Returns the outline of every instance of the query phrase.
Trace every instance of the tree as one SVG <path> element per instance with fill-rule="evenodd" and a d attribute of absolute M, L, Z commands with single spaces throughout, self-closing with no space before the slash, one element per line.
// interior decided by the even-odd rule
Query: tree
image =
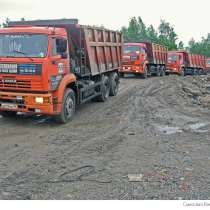
<path fill-rule="evenodd" d="M 164 45 L 168 47 L 169 50 L 173 50 L 177 49 L 177 45 L 176 42 L 178 38 L 178 37 L 174 30 L 174 27 L 170 25 L 171 24 L 165 21 L 166 20 L 161 20 L 161 22 L 158 28 L 159 32 L 159 42 Z"/>
<path fill-rule="evenodd" d="M 154 43 L 158 43 L 159 39 L 158 41 L 158 34 L 154 28 L 153 25 L 150 25 L 147 29 L 147 36 L 149 41 Z"/>
<path fill-rule="evenodd" d="M 184 44 L 181 40 L 178 44 L 178 49 L 180 50 L 184 50 Z"/>
<path fill-rule="evenodd" d="M 207 38 L 203 37 L 202 37 L 201 41 L 197 42 L 192 38 L 189 42 L 188 44 L 188 48 L 187 48 L 189 52 L 197 54 L 206 55 L 204 56 L 210 57 L 210 34 L 209 34 L 205 37 Z"/>

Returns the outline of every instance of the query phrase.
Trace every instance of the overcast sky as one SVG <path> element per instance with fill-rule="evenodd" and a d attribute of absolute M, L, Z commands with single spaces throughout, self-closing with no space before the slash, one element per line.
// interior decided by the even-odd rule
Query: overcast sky
<path fill-rule="evenodd" d="M 202 36 L 206 36 L 207 33 L 210 33 L 210 0 L 100 0 L 43 0 L 0 0 L 0 22 L 2 23 L 7 17 L 12 20 L 17 20 L 23 17 L 28 20 L 35 19 L 40 19 L 73 18 L 78 18 L 81 24 L 96 25 L 103 25 L 108 28 L 113 29 L 119 29 L 123 26 L 127 26 L 129 19 L 133 16 L 141 16 L 143 20 L 146 24 L 152 24 L 157 28 L 161 19 L 165 19 L 173 25 L 180 39 L 187 43 L 193 36 L 196 40 L 200 40 Z"/>

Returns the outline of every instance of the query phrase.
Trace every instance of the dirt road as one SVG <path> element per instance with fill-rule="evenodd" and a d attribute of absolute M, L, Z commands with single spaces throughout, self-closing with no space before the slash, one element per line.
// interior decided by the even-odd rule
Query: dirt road
<path fill-rule="evenodd" d="M 72 123 L 59 126 L 48 118 L 19 115 L 15 118 L 11 119 L 0 118 L 0 199 L 210 199 L 210 114 L 210 93 L 209 88 L 210 80 L 207 76 L 203 77 L 186 77 L 171 76 L 160 78 L 150 78 L 146 80 L 131 78 L 122 78 L 119 95 L 111 98 L 105 103 L 90 103 L 79 107 Z"/>

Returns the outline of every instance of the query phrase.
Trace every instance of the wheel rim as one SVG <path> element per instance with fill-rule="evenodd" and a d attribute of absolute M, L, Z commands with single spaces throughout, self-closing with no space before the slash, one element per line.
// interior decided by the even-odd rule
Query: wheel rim
<path fill-rule="evenodd" d="M 74 102 L 72 98 L 70 97 L 68 97 L 66 101 L 66 102 L 65 110 L 66 114 L 68 120 L 72 115 L 74 111 Z"/>

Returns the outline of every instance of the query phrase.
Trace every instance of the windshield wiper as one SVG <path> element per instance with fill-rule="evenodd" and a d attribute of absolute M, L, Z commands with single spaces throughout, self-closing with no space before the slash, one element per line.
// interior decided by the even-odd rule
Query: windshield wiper
<path fill-rule="evenodd" d="M 14 52 L 25 55 L 27 55 L 27 53 L 21 51 L 15 50 L 11 51 Z M 34 61 L 33 58 L 25 56 L 28 58 L 32 61 Z"/>

